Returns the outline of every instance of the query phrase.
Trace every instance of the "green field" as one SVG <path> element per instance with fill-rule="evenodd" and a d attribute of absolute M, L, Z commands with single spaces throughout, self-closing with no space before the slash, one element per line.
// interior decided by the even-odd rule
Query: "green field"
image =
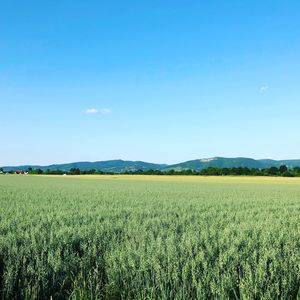
<path fill-rule="evenodd" d="M 32 176 L 2 175 L 0 179 L 0 299 L 128 299 L 297 299 L 300 283 L 300 180 L 295 178 L 224 178 L 148 176 L 59 176 Z"/>

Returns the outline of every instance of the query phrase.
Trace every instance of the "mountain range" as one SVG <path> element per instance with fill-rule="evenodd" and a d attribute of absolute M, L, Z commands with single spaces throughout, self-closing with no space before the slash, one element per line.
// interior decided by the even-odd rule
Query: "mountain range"
<path fill-rule="evenodd" d="M 260 159 L 258 160 L 250 158 L 239 157 L 235 158 L 214 157 L 212 158 L 207 158 L 192 160 L 171 165 L 150 163 L 141 161 L 110 160 L 106 161 L 86 162 L 78 162 L 62 164 L 54 164 L 45 166 L 33 165 L 11 166 L 4 166 L 2 167 L 4 171 L 11 170 L 26 170 L 30 167 L 35 169 L 50 170 L 57 170 L 68 171 L 72 168 L 78 168 L 82 170 L 89 170 L 94 169 L 106 172 L 113 172 L 117 173 L 121 172 L 142 170 L 145 171 L 151 169 L 165 171 L 173 169 L 178 171 L 182 170 L 191 169 L 199 171 L 200 170 L 209 167 L 219 167 L 217 168 L 234 167 L 265 168 L 269 168 L 273 166 L 278 167 L 282 165 L 285 165 L 290 168 L 298 166 L 300 168 L 300 159 L 288 160 L 282 160 Z"/>

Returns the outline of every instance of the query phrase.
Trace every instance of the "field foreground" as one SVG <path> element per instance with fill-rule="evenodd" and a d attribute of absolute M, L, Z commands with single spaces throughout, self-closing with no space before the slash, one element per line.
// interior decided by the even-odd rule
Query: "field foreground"
<path fill-rule="evenodd" d="M 28 176 L 1 175 L 0 183 L 0 299 L 7 299 L 139 299 L 296 299 L 300 286 L 300 178 L 232 177 L 154 176 Z"/>

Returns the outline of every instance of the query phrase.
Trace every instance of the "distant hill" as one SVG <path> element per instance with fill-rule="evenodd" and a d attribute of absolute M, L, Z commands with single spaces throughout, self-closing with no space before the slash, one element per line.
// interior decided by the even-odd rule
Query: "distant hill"
<path fill-rule="evenodd" d="M 274 166 L 278 167 L 282 165 L 285 165 L 290 168 L 295 167 L 300 167 L 300 159 L 290 160 L 276 160 L 266 159 L 262 159 L 258 161 L 263 164 L 265 168 Z"/>
<path fill-rule="evenodd" d="M 30 167 L 35 169 L 39 168 L 43 170 L 57 170 L 68 171 L 72 168 L 78 168 L 82 170 L 92 170 L 90 169 L 100 170 L 106 172 L 113 172 L 117 173 L 129 171 L 134 171 L 141 170 L 146 171 L 152 169 L 165 171 L 173 169 L 178 171 L 182 170 L 191 169 L 199 171 L 200 170 L 209 167 L 219 167 L 217 168 L 233 167 L 268 168 L 274 166 L 278 167 L 282 165 L 286 165 L 290 168 L 297 166 L 300 167 L 300 159 L 292 160 L 279 160 L 263 159 L 257 160 L 250 158 L 239 157 L 235 158 L 215 157 L 211 158 L 206 158 L 193 160 L 171 165 L 150 163 L 141 161 L 133 161 L 115 160 L 91 162 L 78 162 L 63 164 L 54 164 L 46 166 L 31 165 L 15 166 L 7 166 L 1 167 L 5 170 L 26 170 Z"/>
<path fill-rule="evenodd" d="M 86 162 L 78 162 L 63 164 L 55 164 L 44 166 L 33 165 L 13 166 L 6 166 L 2 167 L 4 171 L 9 170 L 26 170 L 30 167 L 37 169 L 39 168 L 43 170 L 57 170 L 68 171 L 72 168 L 78 168 L 81 170 L 92 170 L 90 169 L 100 170 L 106 172 L 114 172 L 118 173 L 120 172 L 131 171 L 144 170 L 144 171 L 152 169 L 156 170 L 160 170 L 166 167 L 166 164 L 157 164 L 138 161 L 111 160 L 108 161 Z"/>
<path fill-rule="evenodd" d="M 200 170 L 209 167 L 216 167 L 220 168 L 233 167 L 238 167 L 259 168 L 268 168 L 274 166 L 278 167 L 282 165 L 287 165 L 285 166 L 291 167 L 300 166 L 300 160 L 282 160 L 276 161 L 278 160 L 265 159 L 257 160 L 249 158 L 239 157 L 235 158 L 213 157 L 214 158 L 209 158 L 193 160 L 180 163 L 172 165 L 168 165 L 164 170 L 168 170 L 173 169 L 178 171 L 187 169 Z"/>

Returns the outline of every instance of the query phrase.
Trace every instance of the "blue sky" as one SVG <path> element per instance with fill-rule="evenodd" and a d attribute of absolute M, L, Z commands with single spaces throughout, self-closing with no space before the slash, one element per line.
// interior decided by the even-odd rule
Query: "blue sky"
<path fill-rule="evenodd" d="M 38 164 L 115 159 L 139 160 L 170 163 L 205 157 L 222 156 L 232 157 L 243 156 L 258 158 L 300 158 L 300 1 L 213 0 L 209 1 L 78 1 L 65 0 L 57 1 L 0 1 L 0 141 L 0 165 L 25 164 Z"/>

